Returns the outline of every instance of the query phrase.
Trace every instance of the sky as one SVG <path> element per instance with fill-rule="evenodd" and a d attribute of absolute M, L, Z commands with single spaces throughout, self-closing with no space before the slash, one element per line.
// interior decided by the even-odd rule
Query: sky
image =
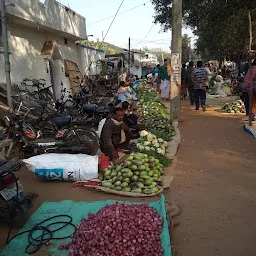
<path fill-rule="evenodd" d="M 105 42 L 107 42 L 123 48 L 128 48 L 128 38 L 131 37 L 131 47 L 135 49 L 143 49 L 143 47 L 154 48 L 161 48 L 166 51 L 170 51 L 171 31 L 165 33 L 161 32 L 161 25 L 153 25 L 154 17 L 154 10 L 153 6 L 149 0 L 125 0 L 109 32 L 106 37 Z M 93 35 L 93 37 L 89 37 L 90 40 L 96 41 L 97 39 L 102 40 L 102 34 L 105 35 L 113 18 L 121 3 L 121 0 L 57 0 L 72 9 L 86 18 L 87 35 Z M 192 37 L 193 35 L 191 31 L 187 29 L 183 29 L 183 34 L 186 33 Z"/>

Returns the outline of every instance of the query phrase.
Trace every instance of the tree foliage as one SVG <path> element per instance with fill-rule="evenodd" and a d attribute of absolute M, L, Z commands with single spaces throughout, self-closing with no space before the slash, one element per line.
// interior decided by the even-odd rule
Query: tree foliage
<path fill-rule="evenodd" d="M 254 48 L 256 48 L 256 1 L 252 0 L 183 0 L 183 19 L 184 25 L 192 28 L 198 37 L 197 48 L 202 55 L 211 58 L 216 58 L 220 59 L 225 56 L 235 59 L 247 54 L 249 43 L 249 33 L 248 10 L 252 10 L 254 39 L 253 43 Z M 155 23 L 161 23 L 163 30 L 171 29 L 172 0 L 151 0 L 155 8 Z"/>
<path fill-rule="evenodd" d="M 190 37 L 186 34 L 184 34 L 182 38 L 182 61 L 183 63 L 187 63 L 190 59 L 190 55 L 191 49 L 190 45 L 191 43 L 190 44 L 191 40 Z"/>

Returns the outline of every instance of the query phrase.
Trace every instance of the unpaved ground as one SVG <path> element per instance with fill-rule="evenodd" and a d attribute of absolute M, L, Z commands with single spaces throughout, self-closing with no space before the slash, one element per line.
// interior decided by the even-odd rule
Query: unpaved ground
<path fill-rule="evenodd" d="M 207 104 L 211 106 L 212 108 L 217 109 L 221 109 L 224 105 L 225 103 L 229 103 L 238 99 L 241 99 L 237 96 L 230 96 L 226 97 L 212 98 L 207 99 Z"/>
<path fill-rule="evenodd" d="M 196 113 L 186 103 L 182 110 L 183 121 L 180 125 L 182 140 L 178 154 L 178 161 L 174 173 L 175 178 L 166 198 L 179 202 L 182 207 L 182 215 L 174 220 L 181 225 L 173 230 L 172 241 L 177 249 L 178 255 L 187 256 L 211 256 L 215 255 L 226 256 L 252 256 L 256 255 L 256 246 L 255 242 L 256 226 L 256 140 L 251 136 L 243 132 L 242 127 L 241 117 L 225 116 L 213 111 Z"/>
<path fill-rule="evenodd" d="M 227 256 L 252 256 L 256 255 L 255 235 L 256 231 L 256 173 L 255 161 L 256 155 L 256 142 L 251 136 L 244 133 L 242 129 L 241 117 L 225 116 L 213 111 L 196 113 L 183 101 L 182 118 L 180 125 L 182 140 L 177 156 L 177 163 L 173 169 L 175 177 L 170 189 L 165 192 L 167 199 L 177 201 L 182 207 L 182 214 L 174 220 L 181 225 L 174 229 L 172 235 L 172 242 L 180 256 L 210 256 L 214 255 Z M 43 182 L 36 180 L 30 172 L 24 168 L 18 173 L 26 191 L 36 191 L 41 196 L 35 201 L 32 213 L 45 201 L 73 200 L 78 201 L 90 201 L 111 199 L 132 200 L 131 198 L 124 198 L 93 191 L 83 188 L 72 188 L 70 183 Z M 8 229 L 0 224 L 0 249 L 3 245 Z M 158 200 L 157 197 L 150 200 Z M 143 201 L 141 198 L 136 201 Z"/>

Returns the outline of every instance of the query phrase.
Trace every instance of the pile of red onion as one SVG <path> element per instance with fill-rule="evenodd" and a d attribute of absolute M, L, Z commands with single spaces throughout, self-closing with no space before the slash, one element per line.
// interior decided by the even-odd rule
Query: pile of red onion
<path fill-rule="evenodd" d="M 145 204 L 137 205 L 131 205 L 116 203 L 111 205 L 107 205 L 95 214 L 88 213 L 88 219 L 82 219 L 81 224 L 78 225 L 76 233 L 72 237 L 72 241 L 66 245 L 64 244 L 60 245 L 60 250 L 69 250 L 69 256 L 141 256 L 162 256 L 164 251 L 161 246 L 160 235 L 162 231 L 163 219 L 159 216 L 154 208 Z"/>

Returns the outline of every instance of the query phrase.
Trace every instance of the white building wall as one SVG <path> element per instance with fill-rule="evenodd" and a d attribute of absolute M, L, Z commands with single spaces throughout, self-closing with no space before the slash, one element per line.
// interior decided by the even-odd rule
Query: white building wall
<path fill-rule="evenodd" d="M 33 28 L 25 27 L 21 25 L 13 24 L 8 24 L 9 36 L 9 46 L 11 54 L 10 56 L 11 72 L 11 76 L 12 82 L 18 84 L 25 78 L 45 79 L 47 81 L 47 85 L 51 85 L 51 79 L 49 71 L 50 71 L 48 60 L 45 60 L 46 56 L 41 56 L 41 51 L 45 42 L 46 41 L 55 40 L 58 48 L 62 56 L 62 59 L 66 59 L 74 62 L 81 66 L 78 61 L 77 52 L 75 41 L 69 40 L 67 45 L 65 45 L 63 37 L 57 33 L 46 32 L 42 33 Z M 65 70 L 63 60 L 62 61 L 62 65 L 56 65 L 55 76 L 61 74 L 61 78 L 56 78 L 55 82 L 55 86 L 60 87 L 60 81 L 63 80 L 65 87 L 70 88 L 68 78 L 65 77 Z M 3 54 L 0 53 L 0 83 L 5 83 L 4 62 Z"/>
<path fill-rule="evenodd" d="M 72 35 L 78 38 L 85 39 L 86 37 L 86 31 L 85 18 L 55 0 L 45 0 L 45 4 L 41 4 L 39 0 L 11 0 L 11 3 L 15 3 L 15 7 L 7 6 L 7 13 L 12 16 L 20 18 L 20 22 L 28 21 L 36 27 L 46 27 Z"/>
<path fill-rule="evenodd" d="M 142 75 L 142 67 L 140 66 L 131 66 L 130 70 L 131 74 L 136 75 L 140 78 Z"/>
<path fill-rule="evenodd" d="M 61 94 L 61 90 L 65 88 L 67 89 L 67 91 L 71 92 L 70 81 L 69 83 L 69 78 L 65 76 L 64 61 L 59 59 L 55 59 L 53 60 L 54 68 L 54 84 L 60 86 L 55 86 L 55 94 L 56 98 L 59 98 Z M 66 97 L 68 97 L 69 93 L 66 93 Z M 60 85 L 63 84 L 63 87 Z"/>
<path fill-rule="evenodd" d="M 97 68 L 97 61 L 100 60 L 104 60 L 105 58 L 105 53 L 102 51 L 95 50 L 81 46 L 82 50 L 82 63 L 83 68 L 82 73 L 88 75 L 93 75 L 100 74 L 101 70 L 98 66 Z M 92 62 L 92 64 L 90 63 Z M 90 65 L 91 64 L 91 67 Z"/>
<path fill-rule="evenodd" d="M 141 62 L 144 64 L 155 66 L 155 65 L 159 64 L 158 60 L 157 55 L 149 53 L 145 53 L 144 57 L 141 59 Z"/>

